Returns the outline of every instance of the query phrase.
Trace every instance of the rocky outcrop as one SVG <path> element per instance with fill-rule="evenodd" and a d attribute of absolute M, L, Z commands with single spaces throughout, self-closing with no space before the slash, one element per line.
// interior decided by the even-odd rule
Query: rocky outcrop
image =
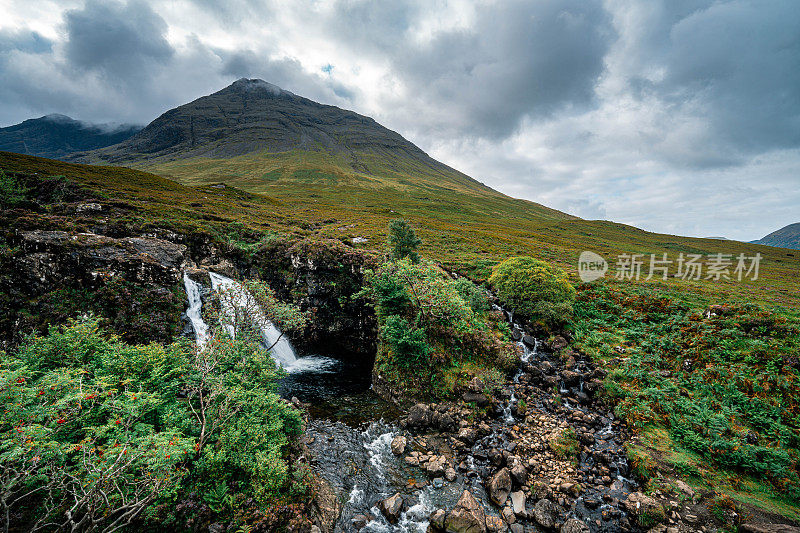
<path fill-rule="evenodd" d="M 486 524 L 486 516 L 484 511 L 480 504 L 470 492 L 465 490 L 453 509 L 448 513 L 445 519 L 445 530 L 449 533 L 484 533 L 487 531 Z"/>
<path fill-rule="evenodd" d="M 128 340 L 142 342 L 154 340 L 170 341 L 179 330 L 183 298 L 179 293 L 181 271 L 187 263 L 186 247 L 166 240 L 144 237 L 115 238 L 88 233 L 69 233 L 62 231 L 33 230 L 19 232 L 11 238 L 12 253 L 0 256 L 0 308 L 2 316 L 0 326 L 6 342 L 13 342 L 12 332 L 17 335 L 33 330 L 42 330 L 45 324 L 63 322 L 80 314 L 92 312 L 104 317 Z"/>

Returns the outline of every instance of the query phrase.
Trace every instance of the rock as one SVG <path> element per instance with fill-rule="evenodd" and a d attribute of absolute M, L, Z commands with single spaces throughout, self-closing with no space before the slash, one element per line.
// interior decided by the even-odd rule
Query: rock
<path fill-rule="evenodd" d="M 494 503 L 500 506 L 503 506 L 508 498 L 512 488 L 511 478 L 507 468 L 503 468 L 491 477 L 486 487 L 490 498 Z"/>
<path fill-rule="evenodd" d="M 590 529 L 585 523 L 578 519 L 574 518 L 570 518 L 564 523 L 560 529 L 560 533 L 590 533 Z"/>
<path fill-rule="evenodd" d="M 695 492 L 688 484 L 681 480 L 676 480 L 675 485 L 679 490 L 685 494 L 690 498 L 694 498 Z"/>
<path fill-rule="evenodd" d="M 647 496 L 640 492 L 630 493 L 624 504 L 627 510 L 635 519 L 638 524 L 644 527 L 652 526 L 665 520 L 665 512 L 661 504 L 653 498 Z"/>
<path fill-rule="evenodd" d="M 486 516 L 486 525 L 487 531 L 494 532 L 503 532 L 507 531 L 508 527 L 501 517 L 495 516 Z"/>
<path fill-rule="evenodd" d="M 522 338 L 522 342 L 528 346 L 530 348 L 534 348 L 536 343 L 536 342 L 535 338 L 529 335 L 523 335 Z"/>
<path fill-rule="evenodd" d="M 445 522 L 445 528 L 448 533 L 486 533 L 486 517 L 483 508 L 469 491 L 465 490 L 462 494 L 453 510 L 448 513 Z"/>
<path fill-rule="evenodd" d="M 444 531 L 445 525 L 446 512 L 441 509 L 437 509 L 430 514 L 429 521 L 430 526 L 436 533 Z"/>
<path fill-rule="evenodd" d="M 385 499 L 379 502 L 379 508 L 391 525 L 398 522 L 403 506 L 403 500 L 399 493 L 398 493 Z"/>
<path fill-rule="evenodd" d="M 463 401 L 467 403 L 475 403 L 479 407 L 483 407 L 489 404 L 488 398 L 482 393 L 469 392 L 465 392 L 462 396 Z"/>
<path fill-rule="evenodd" d="M 557 351 L 564 348 L 568 345 L 567 341 L 561 336 L 556 336 L 550 343 L 550 349 L 553 351 Z"/>
<path fill-rule="evenodd" d="M 557 522 L 560 514 L 560 509 L 557 504 L 547 499 L 542 499 L 537 501 L 533 510 L 533 516 L 537 523 L 543 527 L 548 528 L 553 528 Z"/>
<path fill-rule="evenodd" d="M 317 526 L 316 525 L 312 525 L 310 529 L 310 533 L 322 533 L 321 529 Z"/>
<path fill-rule="evenodd" d="M 524 528 L 521 524 L 515 523 L 516 524 L 511 524 L 510 529 L 511 529 L 511 533 L 525 533 Z"/>
<path fill-rule="evenodd" d="M 363 529 L 369 521 L 368 517 L 362 514 L 354 516 L 351 520 L 351 524 L 355 530 L 359 530 Z"/>
<path fill-rule="evenodd" d="M 210 524 L 208 528 L 208 533 L 224 533 L 225 529 L 226 529 L 224 525 L 222 523 L 216 522 L 211 524 Z"/>
<path fill-rule="evenodd" d="M 447 460 L 445 456 L 436 456 L 431 459 L 425 464 L 425 469 L 429 475 L 434 476 L 439 476 L 443 475 L 448 465 Z"/>
<path fill-rule="evenodd" d="M 464 427 L 459 430 L 457 435 L 457 439 L 463 442 L 467 445 L 470 446 L 474 444 L 478 437 L 477 431 L 471 427 Z"/>
<path fill-rule="evenodd" d="M 448 467 L 445 471 L 444 475 L 446 480 L 449 482 L 451 482 L 455 481 L 457 477 L 457 473 L 455 469 L 451 467 Z"/>
<path fill-rule="evenodd" d="M 521 491 L 517 491 L 510 494 L 513 512 L 516 514 L 514 515 L 525 517 L 527 514 L 525 506 L 526 502 L 526 498 L 525 493 Z"/>
<path fill-rule="evenodd" d="M 531 487 L 531 493 L 536 500 L 548 498 L 550 490 L 547 484 L 542 481 L 535 481 Z"/>
<path fill-rule="evenodd" d="M 798 527 L 786 524 L 764 523 L 747 523 L 739 525 L 738 530 L 741 533 L 800 533 L 800 528 Z"/>
<path fill-rule="evenodd" d="M 392 440 L 391 445 L 391 450 L 394 455 L 398 456 L 404 454 L 405 452 L 407 441 L 406 437 L 402 436 L 397 436 Z"/>
<path fill-rule="evenodd" d="M 512 478 L 514 482 L 520 486 L 524 485 L 527 481 L 528 477 L 528 473 L 521 460 L 517 459 L 518 460 L 513 461 L 510 469 L 510 473 Z"/>
<path fill-rule="evenodd" d="M 431 412 L 426 404 L 416 404 L 409 409 L 408 420 L 408 425 L 412 427 L 421 428 L 427 427 L 431 421 Z"/>

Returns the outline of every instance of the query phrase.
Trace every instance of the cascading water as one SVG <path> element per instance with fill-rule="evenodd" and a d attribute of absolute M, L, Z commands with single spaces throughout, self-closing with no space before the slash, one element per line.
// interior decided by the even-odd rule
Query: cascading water
<path fill-rule="evenodd" d="M 188 273 L 184 271 L 184 284 L 188 300 L 189 306 L 186 312 L 187 318 L 189 319 L 195 334 L 196 342 L 200 348 L 204 347 L 207 342 L 209 337 L 207 325 L 201 317 L 202 303 L 199 284 L 190 278 Z"/>
<path fill-rule="evenodd" d="M 293 347 L 289 341 L 272 322 L 267 319 L 262 309 L 255 301 L 254 297 L 240 284 L 232 279 L 214 272 L 209 272 L 213 289 L 219 293 L 221 310 L 227 320 L 223 323 L 232 338 L 236 335 L 235 326 L 237 314 L 237 308 L 245 310 L 251 317 L 255 326 L 260 330 L 264 347 L 269 348 L 272 356 L 284 369 L 288 369 L 298 360 Z"/>

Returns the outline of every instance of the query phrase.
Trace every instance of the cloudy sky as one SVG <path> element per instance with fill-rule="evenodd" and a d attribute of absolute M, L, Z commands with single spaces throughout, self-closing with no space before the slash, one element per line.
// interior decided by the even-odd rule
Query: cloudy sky
<path fill-rule="evenodd" d="M 751 240 L 800 219 L 800 6 L 796 0 L 731 1 L 657 0 L 509 0 L 487 1 L 396 0 L 376 2 L 357 0 L 127 0 L 0 0 L 0 126 L 55 112 L 92 122 L 146 123 L 166 110 L 219 89 L 240 77 L 262 78 L 298 94 L 366 114 L 410 139 L 437 158 L 510 195 L 530 199 L 587 218 L 609 219 L 660 232 Z"/>

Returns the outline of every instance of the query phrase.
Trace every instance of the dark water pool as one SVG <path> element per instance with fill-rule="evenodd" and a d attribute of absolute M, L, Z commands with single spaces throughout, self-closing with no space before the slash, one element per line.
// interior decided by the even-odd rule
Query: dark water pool
<path fill-rule="evenodd" d="M 396 419 L 400 414 L 396 407 L 383 400 L 371 391 L 371 365 L 344 361 L 329 357 L 317 355 L 298 357 L 294 364 L 286 368 L 287 376 L 282 379 L 279 385 L 279 393 L 286 398 L 296 397 L 301 401 L 309 405 L 309 414 L 314 419 L 325 419 L 342 422 L 355 426 L 371 421 L 383 419 L 388 421 Z"/>

